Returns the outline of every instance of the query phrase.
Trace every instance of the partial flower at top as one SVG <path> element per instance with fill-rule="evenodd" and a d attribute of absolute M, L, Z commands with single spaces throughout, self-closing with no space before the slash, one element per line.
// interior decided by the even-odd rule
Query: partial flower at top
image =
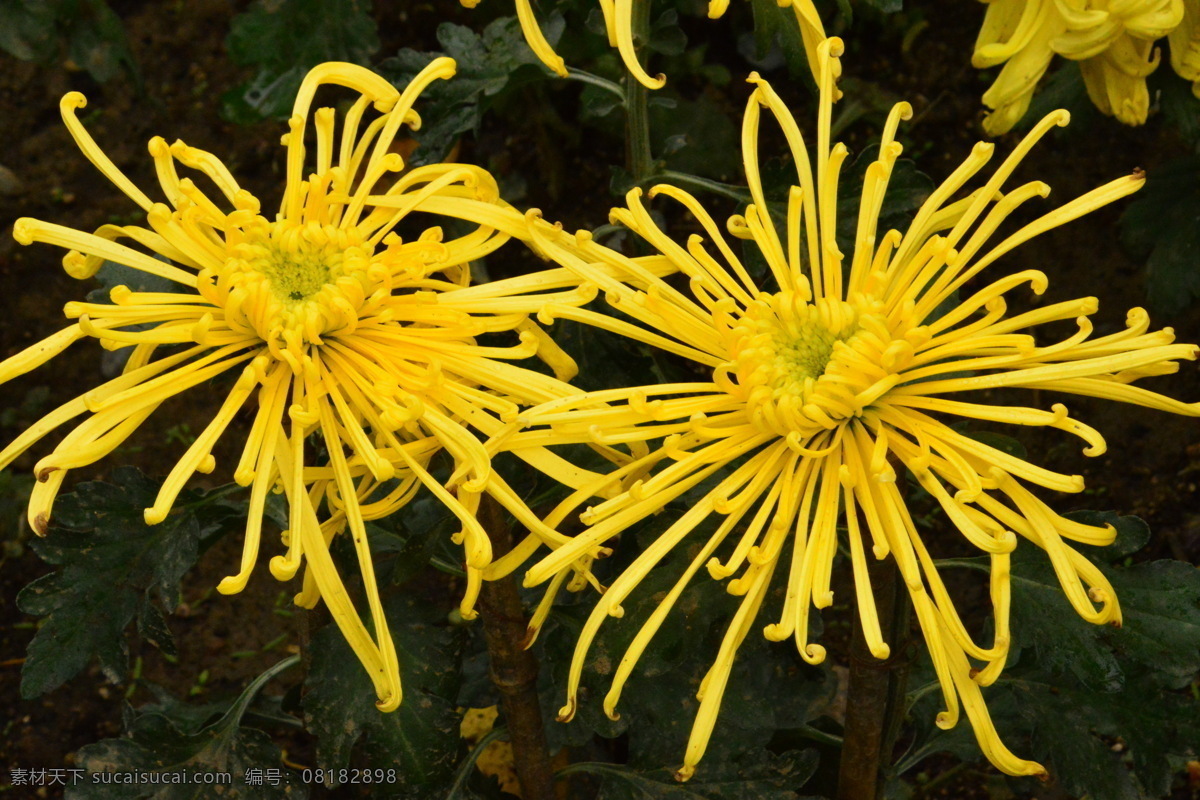
<path fill-rule="evenodd" d="M 0 381 L 28 372 L 86 337 L 109 349 L 131 348 L 124 373 L 47 414 L 0 453 L 0 468 L 69 420 L 88 413 L 37 466 L 28 519 L 38 534 L 46 534 L 54 500 L 69 469 L 93 463 L 113 451 L 164 402 L 227 372 L 236 377 L 222 406 L 171 471 L 145 518 L 148 524 L 163 522 L 192 473 L 214 470 L 213 446 L 255 393 L 258 406 L 232 477 L 252 489 L 241 569 L 218 585 L 223 594 L 242 590 L 257 560 L 267 492 L 281 488 L 290 503 L 290 528 L 283 537 L 288 550 L 270 561 L 272 575 L 287 581 L 308 561 L 299 603 L 309 607 L 323 600 L 375 683 L 380 709 L 393 710 L 401 700 L 397 660 L 377 590 L 364 521 L 389 514 L 425 485 L 458 516 L 469 577 L 463 613 L 469 616 L 492 548 L 472 511 L 486 490 L 525 524 L 557 542 L 563 538 L 542 525 L 490 466 L 490 456 L 472 428 L 491 436 L 525 406 L 574 392 L 557 379 L 507 363 L 537 354 L 568 378 L 575 366 L 528 317 L 547 299 L 571 305 L 595 295 L 564 269 L 471 287 L 468 265 L 527 229 L 523 216 L 500 200 L 494 178 L 475 166 L 440 164 L 409 169 L 391 147 L 400 129 L 420 126 L 413 104 L 428 83 L 453 76 L 456 64 L 446 57 L 432 62 L 402 92 L 369 70 L 341 62 L 314 67 L 301 85 L 283 142 L 287 146 L 286 183 L 278 213 L 267 214 L 212 153 L 157 137 L 148 144 L 167 203 L 152 201 L 109 160 L 75 117 L 86 99 L 72 92 L 61 100 L 62 116 L 84 155 L 146 212 L 149 227 L 104 225 L 93 234 L 25 217 L 16 222 L 13 235 L 20 243 L 44 242 L 70 249 L 62 263 L 72 277 L 88 279 L 108 260 L 172 282 L 167 290 L 148 292 L 115 286 L 109 303 L 70 302 L 64 310 L 74 324 L 0 363 Z M 374 637 L 355 610 L 328 550 L 333 535 L 350 530 L 370 609 Z M 329 83 L 358 93 L 339 123 L 333 108 L 310 109 L 316 91 Z M 517 454 L 573 482 L 595 478 L 546 452 L 526 449 Z M 454 459 L 453 494 L 428 473 L 429 459 L 442 448 Z M 476 336 L 504 332 L 519 342 L 513 346 L 478 346 Z M 309 435 L 319 435 L 329 464 L 311 465 Z M 429 217 L 454 221 L 464 233 L 448 239 Z M 176 171 L 180 164 L 211 184 L 208 192 Z M 329 513 L 317 519 L 323 498 Z"/>
<path fill-rule="evenodd" d="M 1078 61 L 1090 99 L 1103 113 L 1131 126 L 1144 123 L 1150 110 L 1146 79 L 1157 67 L 1161 56 L 1155 42 L 1176 30 L 1184 19 L 1184 0 L 983 0 L 988 6 L 972 60 L 977 69 L 1005 64 L 992 87 L 983 96 L 984 103 L 994 111 L 983 124 L 991 136 L 1010 131 L 1028 109 L 1033 93 L 1055 54 Z"/>
<path fill-rule="evenodd" d="M 1006 388 L 1098 397 L 1181 414 L 1200 415 L 1200 404 L 1184 404 L 1132 384 L 1143 377 L 1175 372 L 1178 360 L 1196 358 L 1197 346 L 1174 343 L 1170 329 L 1150 333 L 1144 310 L 1131 310 L 1124 331 L 1092 338 L 1096 298 L 1062 301 L 1007 315 L 1006 295 L 1026 283 L 1041 295 L 1047 276 L 1034 268 L 981 283 L 977 279 L 999 259 L 1037 236 L 1138 190 L 1143 176 L 1121 177 L 995 240 L 996 231 L 1027 202 L 1050 192 L 1040 180 L 1004 188 L 1020 161 L 1049 130 L 1069 121 L 1064 111 L 1046 116 L 989 177 L 964 190 L 992 158 L 994 145 L 983 143 L 928 197 L 905 232 L 876 229 L 888 182 L 902 149 L 894 135 L 912 109 L 902 102 L 888 116 L 877 159 L 866 170 L 851 250 L 845 256 L 837 240 L 838 181 L 849 150 L 829 140 L 834 73 L 842 42 L 830 38 L 819 50 L 822 65 L 815 148 L 807 147 L 796 120 L 771 87 L 756 76 L 744 119 L 742 147 L 752 204 L 728 221 L 729 233 L 755 247 L 765 265 L 760 275 L 694 197 L 668 184 L 651 191 L 684 205 L 704 231 L 678 243 L 656 225 L 636 189 L 612 215 L 678 266 L 683 282 L 658 279 L 581 231 L 573 238 L 542 222 L 537 241 L 555 260 L 601 288 L 610 303 L 637 324 L 571 308 L 547 307 L 546 316 L 580 320 L 669 351 L 710 376 L 696 381 L 618 389 L 554 401 L 522 413 L 513 445 L 654 443 L 650 452 L 610 476 L 623 491 L 581 515 L 590 527 L 528 569 L 526 585 L 561 584 L 564 566 L 687 494 L 687 509 L 609 585 L 578 636 L 562 718 L 572 717 L 588 648 L 602 625 L 670 551 L 696 554 L 620 659 L 604 708 L 611 717 L 635 665 L 689 582 L 703 568 L 742 600 L 699 691 L 700 707 L 678 777 L 689 778 L 706 750 L 739 645 L 753 629 L 777 571 L 783 573 L 786 597 L 762 632 L 771 641 L 792 638 L 805 661 L 822 662 L 826 649 L 810 641 L 810 609 L 832 605 L 832 567 L 840 548 L 848 553 L 863 636 L 875 658 L 888 658 L 868 574 L 868 557 L 893 559 L 907 587 L 943 692 L 938 726 L 952 728 L 964 710 L 985 756 L 1008 775 L 1041 774 L 1043 766 L 1010 753 L 993 727 L 981 690 L 1000 676 L 1010 649 L 1010 554 L 1021 538 L 1046 551 L 1071 605 L 1089 622 L 1120 624 L 1118 600 L 1103 574 L 1072 543 L 1107 544 L 1115 531 L 1063 519 L 1026 486 L 1079 493 L 1084 479 L 1046 469 L 963 434 L 953 423 L 960 420 L 1052 427 L 1082 438 L 1091 457 L 1105 452 L 1105 440 L 1056 401 L 1049 409 L 990 403 L 977 391 Z M 896 480 L 907 469 L 971 546 L 990 557 L 994 637 L 979 643 L 961 619 Z M 763 108 L 782 126 L 798 174 L 784 204 L 769 202 L 760 179 L 759 132 Z M 1031 328 L 1073 319 L 1079 330 L 1052 344 L 1040 345 Z"/>
<path fill-rule="evenodd" d="M 1180 77 L 1193 82 L 1193 94 L 1200 99 L 1200 8 L 1193 4 L 1189 6 L 1185 2 L 1182 21 L 1169 35 L 1170 49 L 1172 66 Z"/>
<path fill-rule="evenodd" d="M 650 76 L 639 62 L 633 30 L 633 17 L 636 5 L 650 0 L 599 0 L 611 46 L 618 49 L 627 68 L 639 82 L 651 89 L 661 88 L 665 83 L 665 75 Z M 560 76 L 566 76 L 568 72 L 565 62 L 554 50 L 543 34 L 534 13 L 531 0 L 514 0 L 518 17 L 528 43 L 542 62 Z M 813 75 L 817 76 L 816 47 L 825 37 L 823 25 L 812 0 L 779 0 L 780 7 L 790 7 L 794 13 Z M 729 4 L 729 0 L 708 0 L 708 16 L 714 19 L 722 17 Z M 474 9 L 480 0 L 460 0 L 463 6 Z"/>

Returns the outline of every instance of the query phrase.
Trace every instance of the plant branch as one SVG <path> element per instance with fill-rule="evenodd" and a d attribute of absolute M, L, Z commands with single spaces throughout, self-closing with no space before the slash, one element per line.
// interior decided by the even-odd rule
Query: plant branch
<path fill-rule="evenodd" d="M 490 663 L 490 677 L 501 695 L 505 721 L 513 748 L 514 766 L 521 785 L 523 800 L 554 800 L 553 779 L 537 691 L 538 664 L 532 653 L 523 647 L 528 627 L 515 580 L 510 576 L 483 584 L 480 596 L 481 615 Z M 488 532 L 496 558 L 506 553 L 513 547 L 512 537 L 503 512 L 491 497 L 484 493 L 479 510 L 479 520 Z"/>
<path fill-rule="evenodd" d="M 882 788 L 884 771 L 890 767 L 900 723 L 904 716 L 908 663 L 909 602 L 905 582 L 901 580 L 893 557 L 882 561 L 870 561 L 868 565 L 869 580 L 876 593 L 877 611 L 883 638 L 891 647 L 891 657 L 881 661 L 872 655 L 865 640 L 861 623 L 855 624 L 850 654 L 850 669 L 843 748 L 839 770 L 838 800 L 877 800 Z M 904 494 L 904 466 L 896 463 L 898 489 Z"/>

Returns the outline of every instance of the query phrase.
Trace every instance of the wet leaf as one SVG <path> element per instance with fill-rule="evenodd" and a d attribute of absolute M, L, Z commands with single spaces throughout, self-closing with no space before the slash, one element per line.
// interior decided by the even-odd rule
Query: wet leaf
<path fill-rule="evenodd" d="M 130 800 L 146 798 L 157 800 L 206 800 L 213 797 L 273 800 L 277 798 L 307 798 L 307 788 L 296 774 L 282 767 L 282 753 L 265 732 L 240 725 L 245 713 L 263 686 L 274 676 L 299 662 L 299 656 L 292 656 L 261 675 L 210 725 L 194 731 L 195 715 L 184 715 L 181 720 L 174 719 L 169 706 L 158 705 L 137 712 L 127 708 L 126 736 L 89 745 L 78 750 L 76 763 L 89 773 L 85 781 L 66 789 L 67 800 Z M 149 773 L 132 783 L 112 783 L 104 781 L 104 773 L 132 773 Z M 254 779 L 269 769 L 278 772 L 278 782 Z M 190 782 L 175 782 L 186 776 Z"/>
<path fill-rule="evenodd" d="M 95 657 L 109 681 L 119 681 L 127 669 L 125 630 L 134 620 L 147 639 L 171 653 L 174 645 L 160 609 L 172 610 L 178 605 L 180 580 L 197 559 L 202 540 L 225 526 L 233 510 L 228 507 L 203 510 L 205 493 L 183 492 L 173 513 L 160 525 L 145 525 L 143 509 L 153 504 L 159 487 L 135 468 L 121 467 L 113 472 L 114 483 L 89 482 L 57 500 L 49 536 L 31 542 L 31 547 L 44 561 L 62 568 L 29 584 L 18 596 L 18 606 L 26 613 L 45 617 L 29 647 L 22 673 L 21 695 L 28 698 L 50 691 L 79 672 Z"/>
<path fill-rule="evenodd" d="M 435 606 L 410 593 L 395 593 L 384 604 L 401 667 L 403 700 L 397 712 L 381 713 L 375 706 L 376 696 L 370 680 L 335 625 L 328 625 L 313 637 L 313 657 L 303 704 L 307 726 L 318 738 L 317 757 L 320 768 L 336 770 L 348 767 L 353 749 L 362 748 L 370 765 L 395 767 L 399 782 L 388 789 L 428 796 L 448 780 L 465 749 L 459 735 L 460 718 L 454 702 L 461 679 L 462 631 L 439 624 L 445 617 Z"/>

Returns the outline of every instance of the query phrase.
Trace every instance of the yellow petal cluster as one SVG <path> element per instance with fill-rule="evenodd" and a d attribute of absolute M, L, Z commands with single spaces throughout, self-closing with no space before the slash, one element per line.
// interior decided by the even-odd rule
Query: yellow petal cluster
<path fill-rule="evenodd" d="M 1048 278 L 1034 269 L 982 280 L 995 261 L 1043 233 L 1140 189 L 1141 174 L 1119 178 L 1002 235 L 997 233 L 1013 214 L 1050 191 L 1042 181 L 1008 185 L 1020 161 L 1048 131 L 1069 121 L 1065 111 L 1049 115 L 985 178 L 995 146 L 983 143 L 928 197 L 906 231 L 879 231 L 879 213 L 901 146 L 894 136 L 912 109 L 903 102 L 890 112 L 876 160 L 866 170 L 850 254 L 838 244 L 838 184 L 849 150 L 831 139 L 831 107 L 841 41 L 832 38 L 820 45 L 821 90 L 814 148 L 770 84 L 753 75 L 741 142 L 752 204 L 725 225 L 728 235 L 754 246 L 767 266 L 759 273 L 694 197 L 668 184 L 650 191 L 683 205 L 697 221 L 699 231 L 680 243 L 658 228 L 636 188 L 612 215 L 677 267 L 679 280 L 663 280 L 646 269 L 647 259 L 629 259 L 596 243 L 585 231 L 572 237 L 545 223 L 534 224 L 535 240 L 554 260 L 600 288 L 622 319 L 574 308 L 548 308 L 546 316 L 575 319 L 671 351 L 706 376 L 691 382 L 616 389 L 556 400 L 521 413 L 511 444 L 540 446 L 581 442 L 649 447 L 609 477 L 616 494 L 582 513 L 587 529 L 534 564 L 524 576 L 528 586 L 549 582 L 548 597 L 562 585 L 567 566 L 692 490 L 688 508 L 607 587 L 578 636 L 562 718 L 572 717 L 589 646 L 606 619 L 622 616 L 622 603 L 672 550 L 695 552 L 690 564 L 633 639 L 618 665 L 603 707 L 614 718 L 622 688 L 684 589 L 702 569 L 742 600 L 698 693 L 700 705 L 678 778 L 690 777 L 707 747 L 739 647 L 762 612 L 775 620 L 759 630 L 770 640 L 791 639 L 806 662 L 821 662 L 826 650 L 810 639 L 810 609 L 831 606 L 835 554 L 848 551 L 860 624 L 871 652 L 881 660 L 891 653 L 878 622 L 867 559 L 893 559 L 909 594 L 942 689 L 941 728 L 951 728 L 965 714 L 988 760 L 1010 775 L 1042 774 L 1043 766 L 1010 753 L 993 726 L 981 691 L 1001 674 L 1011 649 L 1009 557 L 1021 539 L 1047 552 L 1071 606 L 1091 623 L 1120 624 L 1121 612 L 1110 583 L 1073 544 L 1105 545 L 1115 532 L 1060 517 L 1034 490 L 1080 492 L 1083 478 L 1051 471 L 958 432 L 953 422 L 971 420 L 1055 428 L 1081 438 L 1090 457 L 1105 452 L 1105 440 L 1058 401 L 1046 408 L 990 403 L 982 391 L 1001 388 L 1098 397 L 1179 414 L 1200 415 L 1200 404 L 1184 404 L 1133 384 L 1144 377 L 1172 373 L 1199 348 L 1174 342 L 1171 330 L 1150 331 L 1147 313 L 1133 308 L 1122 331 L 1093 337 L 1094 298 L 1063 301 L 1009 314 L 1007 297 L 1021 286 L 1043 293 Z M 964 625 L 896 479 L 899 468 L 910 472 L 970 545 L 989 558 L 994 636 L 981 642 Z M 785 203 L 768 201 L 760 179 L 758 145 L 763 110 L 782 127 L 797 175 Z M 1075 332 L 1048 343 L 1039 326 L 1074 321 Z M 776 580 L 787 586 L 782 606 L 766 611 L 763 604 Z M 588 500 L 577 494 L 554 511 L 557 519 Z"/>
<path fill-rule="evenodd" d="M 1187 10 L 1185 0 L 981 0 L 988 5 L 972 59 L 975 68 L 1003 65 L 999 75 L 982 99 L 992 111 L 983 124 L 990 135 L 998 135 L 1011 129 L 1027 110 L 1037 84 L 1056 55 L 1078 61 L 1090 99 L 1104 113 L 1130 125 L 1141 125 L 1147 118 L 1150 102 L 1146 79 L 1158 66 L 1161 57 L 1157 43 L 1164 37 L 1170 37 L 1173 66 L 1182 77 L 1195 82 L 1200 76 L 1200 36 L 1196 9 Z"/>
<path fill-rule="evenodd" d="M 560 545 L 565 538 L 544 526 L 490 465 L 491 453 L 481 441 L 514 420 L 521 407 L 574 393 L 562 380 L 509 363 L 537 355 L 565 380 L 575 373 L 573 361 L 529 318 L 548 301 L 575 306 L 596 294 L 564 268 L 472 287 L 468 265 L 527 230 L 524 217 L 501 200 L 494 177 L 476 167 L 448 163 L 409 168 L 392 147 L 400 131 L 421 125 L 413 104 L 427 84 L 452 77 L 456 64 L 446 57 L 434 61 L 402 91 L 367 69 L 344 63 L 322 63 L 302 81 L 286 135 L 286 184 L 278 211 L 269 215 L 212 153 L 157 137 L 148 144 L 165 202 L 153 201 L 127 178 L 92 140 L 75 114 L 86 102 L 77 92 L 62 98 L 62 116 L 83 153 L 146 213 L 147 226 L 106 224 L 92 234 L 25 217 L 15 222 L 14 237 L 22 244 L 41 242 L 67 248 L 63 265 L 74 278 L 89 278 L 108 260 L 171 282 L 169 290 L 148 292 L 117 285 L 107 303 L 69 302 L 64 310 L 72 325 L 0 363 L 0 382 L 37 368 L 81 338 L 131 352 L 121 375 L 56 408 L 0 452 L 1 468 L 56 429 L 84 416 L 37 465 L 28 518 L 38 534 L 46 533 L 56 496 L 69 470 L 94 463 L 117 448 L 164 403 L 226 372 L 234 378 L 226 399 L 168 475 L 145 519 L 160 524 L 193 473 L 214 471 L 213 447 L 240 413 L 253 417 L 232 477 L 251 491 L 241 568 L 217 587 L 225 594 L 244 588 L 258 557 L 265 504 L 270 491 L 285 493 L 290 509 L 285 552 L 270 559 L 270 572 L 287 581 L 306 565 L 298 604 L 324 602 L 374 682 L 381 710 L 393 710 L 401 700 L 398 666 L 374 575 L 364 522 L 392 513 L 425 486 L 459 518 L 469 580 L 461 611 L 471 617 L 483 570 L 492 560 L 490 541 L 473 514 L 485 490 L 533 531 Z M 372 624 L 364 625 L 329 554 L 330 540 L 345 531 L 353 540 Z M 536 447 L 516 453 L 571 484 L 595 477 Z M 316 92 L 329 85 L 351 90 L 357 96 L 340 115 L 328 106 L 311 111 Z M 430 474 L 430 460 L 441 450 L 450 455 L 455 471 L 444 484 Z M 313 440 L 322 444 L 329 463 L 312 464 Z M 458 220 L 454 239 L 430 220 Z M 505 334 L 513 343 L 478 344 L 488 334 Z"/>
<path fill-rule="evenodd" d="M 638 60 L 637 48 L 642 44 L 634 41 L 633 24 L 634 6 L 650 0 L 598 0 L 605 23 L 610 46 L 617 48 L 628 70 L 641 83 L 651 89 L 661 88 L 665 83 L 665 76 L 661 74 L 651 77 Z M 568 72 L 565 62 L 554 50 L 541 31 L 530 0 L 514 0 L 517 15 L 527 41 L 540 60 L 559 76 L 566 76 Z M 779 0 L 779 6 L 791 8 L 800 31 L 809 63 L 815 77 L 817 73 L 816 47 L 825 37 L 824 27 L 812 0 Z M 713 19 L 720 18 L 728 8 L 729 0 L 708 0 L 708 16 Z M 480 0 L 460 0 L 463 6 L 474 9 Z"/>

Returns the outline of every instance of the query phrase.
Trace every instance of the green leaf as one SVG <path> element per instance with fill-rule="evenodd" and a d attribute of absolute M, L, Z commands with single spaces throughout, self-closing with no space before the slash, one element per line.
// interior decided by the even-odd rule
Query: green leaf
<path fill-rule="evenodd" d="M 379 48 L 376 26 L 370 14 L 370 0 L 257 0 L 250 9 L 234 18 L 225 44 L 231 60 L 241 66 L 255 67 L 257 71 L 250 81 L 222 95 L 222 115 L 231 121 L 246 123 L 265 118 L 285 118 L 290 114 L 296 93 L 305 75 L 313 67 L 326 61 L 344 61 L 365 65 Z"/>
<path fill-rule="evenodd" d="M 50 65 L 65 55 L 90 74 L 98 82 L 106 82 L 127 69 L 136 81 L 141 81 L 120 20 L 104 0 L 0 0 L 0 48 L 20 59 Z"/>
<path fill-rule="evenodd" d="M 1149 81 L 1151 96 L 1158 96 L 1164 118 L 1195 148 L 1200 148 L 1200 102 L 1193 92 L 1192 82 L 1181 78 L 1172 70 L 1162 70 L 1155 73 Z"/>
<path fill-rule="evenodd" d="M 669 9 L 651 24 L 650 37 L 647 47 L 652 51 L 666 55 L 673 56 L 680 55 L 685 52 L 687 45 L 687 36 L 678 24 L 679 17 L 676 9 Z"/>
<path fill-rule="evenodd" d="M 1066 109 L 1071 115 L 1071 126 L 1057 129 L 1054 134 L 1068 139 L 1094 129 L 1095 124 L 1101 119 L 1101 115 L 1089 98 L 1078 63 L 1074 61 L 1064 61 L 1057 67 L 1034 96 L 1029 108 L 1014 128 L 1018 130 L 1028 130 L 1044 117 L 1058 109 Z"/>
<path fill-rule="evenodd" d="M 752 0 L 752 6 L 754 29 L 754 55 L 760 61 L 766 58 L 778 44 L 781 49 L 791 77 L 803 76 L 808 83 L 812 82 L 802 36 L 793 11 L 789 8 L 783 8 L 774 0 Z"/>
<path fill-rule="evenodd" d="M 985 696 L 1000 735 L 1015 753 L 1042 761 L 1069 794 L 1100 800 L 1124 800 L 1163 796 L 1171 787 L 1170 756 L 1184 757 L 1200 748 L 1200 705 L 1190 693 L 1176 689 L 1189 683 L 1200 668 L 1200 570 L 1186 563 L 1167 560 L 1116 568 L 1105 563 L 1144 541 L 1144 524 L 1135 518 L 1080 511 L 1072 517 L 1089 524 L 1114 523 L 1119 533 L 1116 546 L 1090 551 L 1114 587 L 1125 619 L 1122 629 L 1093 625 L 1079 618 L 1064 597 L 1046 556 L 1037 547 L 1019 547 L 1013 559 L 1013 662 Z M 964 755 L 970 748 L 963 732 L 917 736 L 920 743 L 904 763 L 909 766 L 929 753 L 944 750 Z"/>
<path fill-rule="evenodd" d="M 50 535 L 30 544 L 44 561 L 62 568 L 29 584 L 18 596 L 18 606 L 26 613 L 45 617 L 30 645 L 22 672 L 21 694 L 28 699 L 52 690 L 82 670 L 94 656 L 109 680 L 117 683 L 126 672 L 127 660 L 124 631 L 135 619 L 142 634 L 169 653 L 173 651 L 173 640 L 157 605 L 171 611 L 179 602 L 179 581 L 197 559 L 201 540 L 223 527 L 229 513 L 198 514 L 199 508 L 184 508 L 191 503 L 204 503 L 205 494 L 196 492 L 182 493 L 175 510 L 163 523 L 152 527 L 144 523 L 143 509 L 153 504 L 159 487 L 134 468 L 122 467 L 113 472 L 115 484 L 89 482 L 57 500 Z"/>
<path fill-rule="evenodd" d="M 76 763 L 88 772 L 90 779 L 67 789 L 67 800 L 132 800 L 137 797 L 158 800 L 206 800 L 211 797 L 261 799 L 308 797 L 308 791 L 298 775 L 282 768 L 282 753 L 265 732 L 239 724 L 253 700 L 270 679 L 299 662 L 299 656 L 293 656 L 275 665 L 252 682 L 216 722 L 195 732 L 185 716 L 182 726 L 161 706 L 139 712 L 127 711 L 127 736 L 103 741 L 79 749 Z M 147 779 L 123 785 L 96 781 L 97 774 L 115 772 L 159 773 L 158 780 Z M 200 773 L 212 776 L 224 775 L 228 778 L 219 784 L 166 782 L 182 775 L 194 776 Z M 277 785 L 268 780 L 256 781 L 253 775 L 272 768 L 278 769 L 279 779 Z"/>
<path fill-rule="evenodd" d="M 903 9 L 903 0 L 861 0 L 867 5 L 883 13 L 897 13 Z"/>
<path fill-rule="evenodd" d="M 459 735 L 460 718 L 454 702 L 458 689 L 463 632 L 437 623 L 445 617 L 432 605 L 409 591 L 391 596 L 384 605 L 401 666 L 403 700 L 397 712 L 383 713 L 376 708 L 372 683 L 335 625 L 328 625 L 313 637 L 313 659 L 306 682 L 307 691 L 303 703 L 307 727 L 318 737 L 317 758 L 321 768 L 336 770 L 348 767 L 354 747 L 362 746 L 369 764 L 394 766 L 400 779 L 392 789 L 427 796 L 448 781 L 464 748 Z"/>
<path fill-rule="evenodd" d="M 1080 618 L 1068 604 L 1055 573 L 1044 553 L 1028 542 L 1022 542 L 1015 553 L 1012 577 L 1012 627 L 1015 649 L 1029 647 L 1035 651 L 1039 662 L 1054 673 L 1070 672 L 1085 686 L 1102 691 L 1116 691 L 1124 685 L 1125 677 L 1115 655 L 1101 638 L 1102 628 Z"/>
<path fill-rule="evenodd" d="M 890 229 L 905 230 L 915 213 L 930 195 L 934 187 L 932 179 L 918 170 L 913 161 L 901 159 L 895 163 L 886 191 L 877 226 L 880 235 Z M 837 237 L 839 246 L 847 256 L 847 264 L 854 250 L 854 239 L 857 229 L 866 170 L 878 157 L 878 144 L 872 144 L 864 149 L 844 172 L 838 183 L 838 208 Z"/>
<path fill-rule="evenodd" d="M 422 69 L 437 57 L 445 55 L 454 58 L 458 66 L 453 80 L 435 82 L 423 93 L 419 109 L 422 119 L 421 129 L 413 135 L 421 146 L 412 160 L 416 164 L 436 163 L 447 155 L 462 134 L 478 128 L 484 115 L 506 90 L 550 75 L 526 43 L 516 17 L 504 17 L 492 21 L 480 35 L 466 27 L 447 22 L 438 26 L 437 37 L 443 52 L 420 52 L 407 47 L 379 64 L 378 71 L 399 87 L 403 87 Z M 554 13 L 541 28 L 551 44 L 557 41 L 564 27 L 562 16 Z"/>
<path fill-rule="evenodd" d="M 766 750 L 745 752 L 740 758 L 715 766 L 705 760 L 694 778 L 685 783 L 677 782 L 670 770 L 638 770 L 618 764 L 588 763 L 571 765 L 570 769 L 598 776 L 601 780 L 597 800 L 707 800 L 714 797 L 723 800 L 805 800 L 795 791 L 809 780 L 816 768 L 818 759 L 815 750 L 791 751 L 777 756 Z"/>
<path fill-rule="evenodd" d="M 1148 174 L 1145 186 L 1120 219 L 1123 243 L 1137 255 L 1146 258 L 1148 303 L 1154 311 L 1166 314 L 1179 314 L 1200 296 L 1200 231 L 1200 157 L 1194 156 L 1171 162 Z"/>
<path fill-rule="evenodd" d="M 1070 512 L 1063 516 L 1085 525 L 1098 526 L 1111 525 L 1116 531 L 1116 537 L 1113 543 L 1097 551 L 1086 549 L 1084 553 L 1103 563 L 1111 563 L 1137 552 L 1148 544 L 1151 534 L 1148 525 L 1140 518 L 1132 515 L 1122 516 L 1112 511 L 1097 511 L 1086 510 Z"/>
<path fill-rule="evenodd" d="M 667 95 L 655 95 L 650 106 L 650 118 L 656 154 L 663 159 L 667 168 L 680 172 L 721 179 L 738 172 L 740 153 L 737 128 L 720 105 L 706 94 L 693 101 Z"/>

